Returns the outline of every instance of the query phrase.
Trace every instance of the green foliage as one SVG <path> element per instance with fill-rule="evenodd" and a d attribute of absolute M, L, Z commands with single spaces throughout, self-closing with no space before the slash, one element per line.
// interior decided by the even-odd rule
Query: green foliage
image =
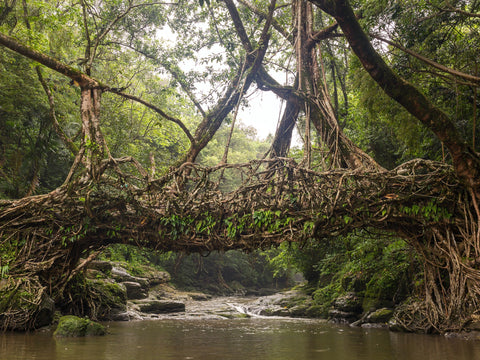
<path fill-rule="evenodd" d="M 444 66 L 470 74 L 478 74 L 478 64 L 475 46 L 471 43 L 479 40 L 480 34 L 475 18 L 461 15 L 460 13 L 438 10 L 450 6 L 472 12 L 478 12 L 478 3 L 467 4 L 462 1 L 449 2 L 448 6 L 444 1 L 368 1 L 356 1 L 357 6 L 362 9 L 362 22 L 367 29 L 393 41 Z M 414 157 L 420 157 L 441 160 L 448 156 L 435 136 L 385 95 L 361 67 L 357 59 L 353 56 L 350 62 L 351 101 L 352 107 L 347 127 L 349 135 L 377 158 L 385 166 L 389 168 Z M 391 67 L 405 79 L 420 88 L 434 104 L 448 114 L 464 137 L 469 142 L 473 142 L 473 121 L 475 108 L 473 87 L 437 72 L 423 62 L 395 48 L 376 42 L 377 47 Z M 476 134 L 478 143 L 478 128 Z"/>
<path fill-rule="evenodd" d="M 290 272 L 286 271 L 281 272 L 276 271 L 263 252 L 257 252 L 246 254 L 239 251 L 229 251 L 225 253 L 212 253 L 205 257 L 199 254 L 186 255 L 179 253 L 157 253 L 122 244 L 110 245 L 101 255 L 100 259 L 120 262 L 132 275 L 143 276 L 153 267 L 159 270 L 168 271 L 172 276 L 172 282 L 183 289 L 205 291 L 215 293 L 230 293 L 234 292 L 243 293 L 248 289 L 283 287 L 289 284 Z"/>
<path fill-rule="evenodd" d="M 172 276 L 172 282 L 179 287 L 193 290 L 197 290 L 215 293 L 245 293 L 254 289 L 271 288 L 281 289 L 289 284 L 289 273 L 274 273 L 274 269 L 261 252 L 255 252 L 248 254 L 237 251 L 229 251 L 225 253 L 212 253 L 207 256 L 203 256 L 199 254 L 194 254 L 186 256 L 182 254 L 171 254 L 170 258 L 164 261 L 162 265 Z"/>
<path fill-rule="evenodd" d="M 347 292 L 353 291 L 365 299 L 365 306 L 376 305 L 389 305 L 402 300 L 415 288 L 414 281 L 417 273 L 421 271 L 412 249 L 402 240 L 383 236 L 373 237 L 360 232 L 341 238 L 308 242 L 301 247 L 297 244 L 282 244 L 278 250 L 267 252 L 267 257 L 271 265 L 278 271 L 282 269 L 291 269 L 302 272 L 308 283 L 307 288 L 313 288 L 312 293 L 315 304 L 321 308 L 321 312 L 326 316 L 331 304 L 337 297 Z"/>
<path fill-rule="evenodd" d="M 43 91 L 34 71 L 25 59 L 2 51 L 0 57 L 0 105 L 0 164 L 0 198 L 18 198 L 24 196 L 34 183 L 38 192 L 50 190 L 60 185 L 67 173 L 71 161 L 71 157 L 55 135 L 51 124 L 48 105 Z"/>
<path fill-rule="evenodd" d="M 414 204 L 410 206 L 403 206 L 401 211 L 408 215 L 413 215 L 421 217 L 424 221 L 429 222 L 429 221 L 438 222 L 443 220 L 448 220 L 452 217 L 452 213 L 449 210 L 437 203 L 436 199 L 432 199 L 425 205 L 420 205 Z"/>
<path fill-rule="evenodd" d="M 174 255 L 171 253 L 161 253 L 143 249 L 138 247 L 124 244 L 114 244 L 109 246 L 100 254 L 99 259 L 104 260 L 108 260 L 122 263 L 122 266 L 133 275 L 138 276 L 143 276 L 148 269 L 148 267 L 152 267 L 158 270 L 164 270 L 162 264 L 170 259 Z"/>
<path fill-rule="evenodd" d="M 6 277 L 9 271 L 9 265 L 7 264 L 5 265 L 1 265 L 0 268 L 0 278 L 2 278 Z"/>
<path fill-rule="evenodd" d="M 0 279 L 7 277 L 10 270 L 10 266 L 16 258 L 17 254 L 22 250 L 22 248 L 26 243 L 24 239 L 19 239 L 18 237 L 14 237 L 4 238 L 0 237 L 1 242 L 0 243 Z"/>

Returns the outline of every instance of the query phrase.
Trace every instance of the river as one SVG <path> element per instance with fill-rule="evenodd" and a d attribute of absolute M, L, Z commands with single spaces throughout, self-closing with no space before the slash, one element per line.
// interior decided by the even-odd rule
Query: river
<path fill-rule="evenodd" d="M 395 333 L 382 329 L 364 329 L 330 324 L 320 320 L 254 317 L 229 319 L 211 316 L 193 316 L 169 316 L 152 320 L 107 323 L 109 335 L 102 337 L 55 339 L 49 330 L 26 334 L 14 333 L 0 333 L 0 360 L 148 360 L 181 359 L 204 360 L 227 359 L 296 360 L 305 359 L 356 360 L 480 360 L 480 342 L 425 335 Z"/>

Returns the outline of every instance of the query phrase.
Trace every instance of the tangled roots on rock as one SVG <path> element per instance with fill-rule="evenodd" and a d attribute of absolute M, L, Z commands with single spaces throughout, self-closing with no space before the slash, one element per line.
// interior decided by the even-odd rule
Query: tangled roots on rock
<path fill-rule="evenodd" d="M 5 330 L 10 330 L 23 331 L 44 326 L 50 324 L 52 320 L 54 311 L 54 302 L 46 293 L 46 289 L 39 281 L 37 277 L 19 278 L 15 278 L 11 277 L 0 281 L 0 329 Z"/>

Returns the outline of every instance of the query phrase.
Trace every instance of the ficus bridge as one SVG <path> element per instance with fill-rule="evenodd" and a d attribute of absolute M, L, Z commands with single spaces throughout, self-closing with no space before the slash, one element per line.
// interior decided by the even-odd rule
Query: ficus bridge
<path fill-rule="evenodd" d="M 431 161 L 413 160 L 391 171 L 340 170 L 318 171 L 300 166 L 291 159 L 282 158 L 254 161 L 244 164 L 224 164 L 209 168 L 187 162 L 158 179 L 153 179 L 132 158 L 105 160 L 96 179 L 81 173 L 51 193 L 15 200 L 0 200 L 0 245 L 3 255 L 2 272 L 9 273 L 0 290 L 5 294 L 30 294 L 21 300 L 27 307 L 11 300 L 0 316 L 0 326 L 4 328 L 32 328 L 45 295 L 56 300 L 69 298 L 71 281 L 107 244 L 124 243 L 161 251 L 196 252 L 226 251 L 232 249 L 252 250 L 274 246 L 286 241 L 298 242 L 317 241 L 343 235 L 360 228 L 397 234 L 405 239 L 421 253 L 427 266 L 434 266 L 431 279 L 426 279 L 427 292 L 438 292 L 439 269 L 447 270 L 452 278 L 446 296 L 428 299 L 420 319 L 428 319 L 428 324 L 450 324 L 451 309 L 461 309 L 466 291 L 475 298 L 479 291 L 480 279 L 476 257 L 470 255 L 478 253 L 477 237 L 467 235 L 471 206 L 451 166 Z M 410 327 L 423 330 L 428 326 L 422 323 Z"/>
<path fill-rule="evenodd" d="M 2 239 L 15 238 L 20 242 L 34 241 L 24 251 L 35 251 L 36 256 L 25 256 L 27 268 L 49 267 L 45 260 L 53 259 L 65 249 L 83 256 L 85 251 L 98 249 L 112 243 L 129 243 L 148 248 L 165 251 L 206 252 L 218 250 L 267 248 L 285 241 L 303 241 L 310 238 L 332 237 L 359 228 L 366 227 L 400 232 L 408 236 L 425 232 L 431 223 L 450 222 L 450 210 L 456 205 L 451 203 L 452 193 L 458 190 L 458 182 L 450 166 L 445 164 L 421 160 L 413 160 L 392 171 L 368 172 L 360 170 L 335 170 L 319 172 L 299 166 L 291 159 L 284 158 L 249 162 L 245 164 L 225 164 L 214 167 L 204 167 L 197 164 L 187 163 L 156 180 L 122 173 L 117 166 L 107 167 L 100 178 L 96 180 L 81 178 L 48 194 L 17 200 L 2 201 L 0 212 Z"/>

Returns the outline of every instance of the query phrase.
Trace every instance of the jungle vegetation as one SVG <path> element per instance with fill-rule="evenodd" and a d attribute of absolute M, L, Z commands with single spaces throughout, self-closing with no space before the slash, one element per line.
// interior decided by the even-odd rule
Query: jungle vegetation
<path fill-rule="evenodd" d="M 280 263 L 291 255 L 310 281 L 326 285 L 330 275 L 348 270 L 329 269 L 324 259 L 335 257 L 361 261 L 372 256 L 384 270 L 392 253 L 411 258 L 400 263 L 423 265 L 422 281 L 400 267 L 392 276 L 408 273 L 418 286 L 418 301 L 404 311 L 413 313 L 410 328 L 416 331 L 458 331 L 478 310 L 480 295 L 480 167 L 477 110 L 479 17 L 478 0 L 426 1 L 318 0 L 268 1 L 244 0 L 197 0 L 160 1 L 138 0 L 2 0 L 0 6 L 0 237 L 2 285 L 5 295 L 23 290 L 34 305 L 47 295 L 56 300 L 81 268 L 109 244 L 130 242 L 145 248 L 176 249 L 195 243 L 188 251 L 235 248 L 252 249 L 299 238 L 300 244 L 282 248 L 273 258 Z M 224 217 L 214 216 L 224 198 L 205 208 L 196 203 L 188 217 L 169 212 L 171 199 L 181 198 L 186 208 L 195 199 L 183 197 L 214 171 L 224 193 L 238 188 L 250 208 L 243 213 L 234 208 Z M 272 117 L 280 119 L 269 139 L 257 139 L 253 129 L 241 126 L 239 112 L 257 92 L 272 92 L 282 101 Z M 231 164 L 266 159 L 262 169 L 288 172 L 274 185 L 267 185 L 276 175 L 257 176 L 265 195 L 290 186 L 278 209 L 253 208 L 259 201 L 240 175 L 253 173 Z M 19 314 L 13 302 L 1 304 L 4 314 Z M 33 307 L 20 315 L 27 324 L 37 309 Z M 157 237 L 174 239 L 163 247 L 156 242 Z M 301 144 L 291 147 L 295 128 Z M 161 189 L 156 200 L 151 189 Z M 317 293 L 319 301 L 329 294 Z M 351 274 L 361 269 L 352 265 Z M 321 186 L 323 173 L 327 189 Z"/>

